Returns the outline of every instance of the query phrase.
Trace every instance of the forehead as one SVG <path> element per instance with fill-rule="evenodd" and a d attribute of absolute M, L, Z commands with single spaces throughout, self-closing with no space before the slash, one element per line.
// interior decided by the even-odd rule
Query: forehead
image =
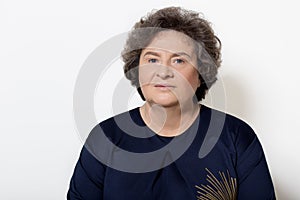
<path fill-rule="evenodd" d="M 146 47 L 145 49 L 153 49 L 162 50 L 170 52 L 185 52 L 189 54 L 190 55 L 194 54 L 194 44 L 192 39 L 183 33 L 171 30 L 167 30 L 169 31 L 163 31 L 158 33 Z"/>

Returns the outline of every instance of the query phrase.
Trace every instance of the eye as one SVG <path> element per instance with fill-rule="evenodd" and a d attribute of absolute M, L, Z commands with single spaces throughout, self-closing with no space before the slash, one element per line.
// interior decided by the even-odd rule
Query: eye
<path fill-rule="evenodd" d="M 147 60 L 149 61 L 147 62 L 152 63 L 157 63 L 158 60 L 154 58 L 151 58 Z"/>
<path fill-rule="evenodd" d="M 177 59 L 174 60 L 174 63 L 178 64 L 182 64 L 186 62 L 182 59 L 177 58 Z"/>

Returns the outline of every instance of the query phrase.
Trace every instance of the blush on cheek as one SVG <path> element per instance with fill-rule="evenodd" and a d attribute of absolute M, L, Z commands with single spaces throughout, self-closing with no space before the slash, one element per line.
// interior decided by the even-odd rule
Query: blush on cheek
<path fill-rule="evenodd" d="M 139 78 L 140 84 L 141 86 L 150 84 L 152 79 L 153 79 L 155 72 L 155 68 L 150 66 L 145 66 L 145 65 L 143 66 L 139 66 Z"/>

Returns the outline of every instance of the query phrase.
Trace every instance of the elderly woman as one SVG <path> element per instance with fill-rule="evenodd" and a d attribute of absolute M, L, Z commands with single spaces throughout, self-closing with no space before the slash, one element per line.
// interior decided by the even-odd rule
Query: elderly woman
<path fill-rule="evenodd" d="M 125 199 L 130 200 L 142 199 L 146 200 L 220 199 L 226 200 L 237 199 L 275 199 L 275 193 L 263 150 L 257 137 L 251 128 L 243 121 L 235 117 L 200 104 L 208 90 L 216 80 L 217 70 L 221 62 L 220 54 L 221 44 L 207 21 L 194 12 L 175 7 L 170 7 L 153 12 L 136 23 L 133 29 L 129 34 L 122 56 L 125 64 L 124 69 L 125 75 L 137 89 L 141 97 L 145 101 L 144 105 L 108 119 L 98 124 L 94 127 L 85 143 L 74 171 L 67 196 L 68 199 L 103 200 Z"/>

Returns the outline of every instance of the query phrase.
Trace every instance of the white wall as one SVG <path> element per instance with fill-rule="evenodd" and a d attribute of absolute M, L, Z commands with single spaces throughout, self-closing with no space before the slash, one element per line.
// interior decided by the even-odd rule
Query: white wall
<path fill-rule="evenodd" d="M 26 1 L 16 0 L 1 0 L 0 5 L 0 96 L 0 118 L 1 122 L 0 131 L 1 136 L 0 145 L 1 162 L 0 167 L 0 199 L 64 199 L 72 172 L 82 144 L 81 140 L 77 133 L 73 116 L 73 91 L 77 75 L 84 61 L 95 48 L 112 36 L 129 30 L 135 21 L 152 9 L 176 5 L 202 12 L 207 19 L 213 23 L 213 27 L 223 44 L 223 61 L 220 73 L 226 92 L 227 111 L 247 121 L 256 131 L 263 145 L 275 185 L 278 199 L 300 199 L 299 185 L 300 179 L 298 171 L 300 164 L 297 154 L 299 152 L 300 108 L 298 61 L 299 56 L 297 39 L 299 32 L 293 19 L 297 19 L 296 6 L 286 1 L 272 0 L 258 1 L 260 0 L 244 1 L 233 0 L 221 1 L 211 0 L 187 1 L 181 4 L 177 1 L 125 1 L 121 3 L 111 0 L 107 5 L 100 1 L 76 1 L 58 0 L 46 1 L 30 0 Z M 111 113 L 107 106 L 101 106 L 97 93 L 95 109 L 99 120 L 108 117 Z M 133 99 L 129 104 L 133 106 L 139 104 Z M 120 74 L 122 67 L 119 63 Z M 107 92 L 115 88 L 108 88 Z"/>

